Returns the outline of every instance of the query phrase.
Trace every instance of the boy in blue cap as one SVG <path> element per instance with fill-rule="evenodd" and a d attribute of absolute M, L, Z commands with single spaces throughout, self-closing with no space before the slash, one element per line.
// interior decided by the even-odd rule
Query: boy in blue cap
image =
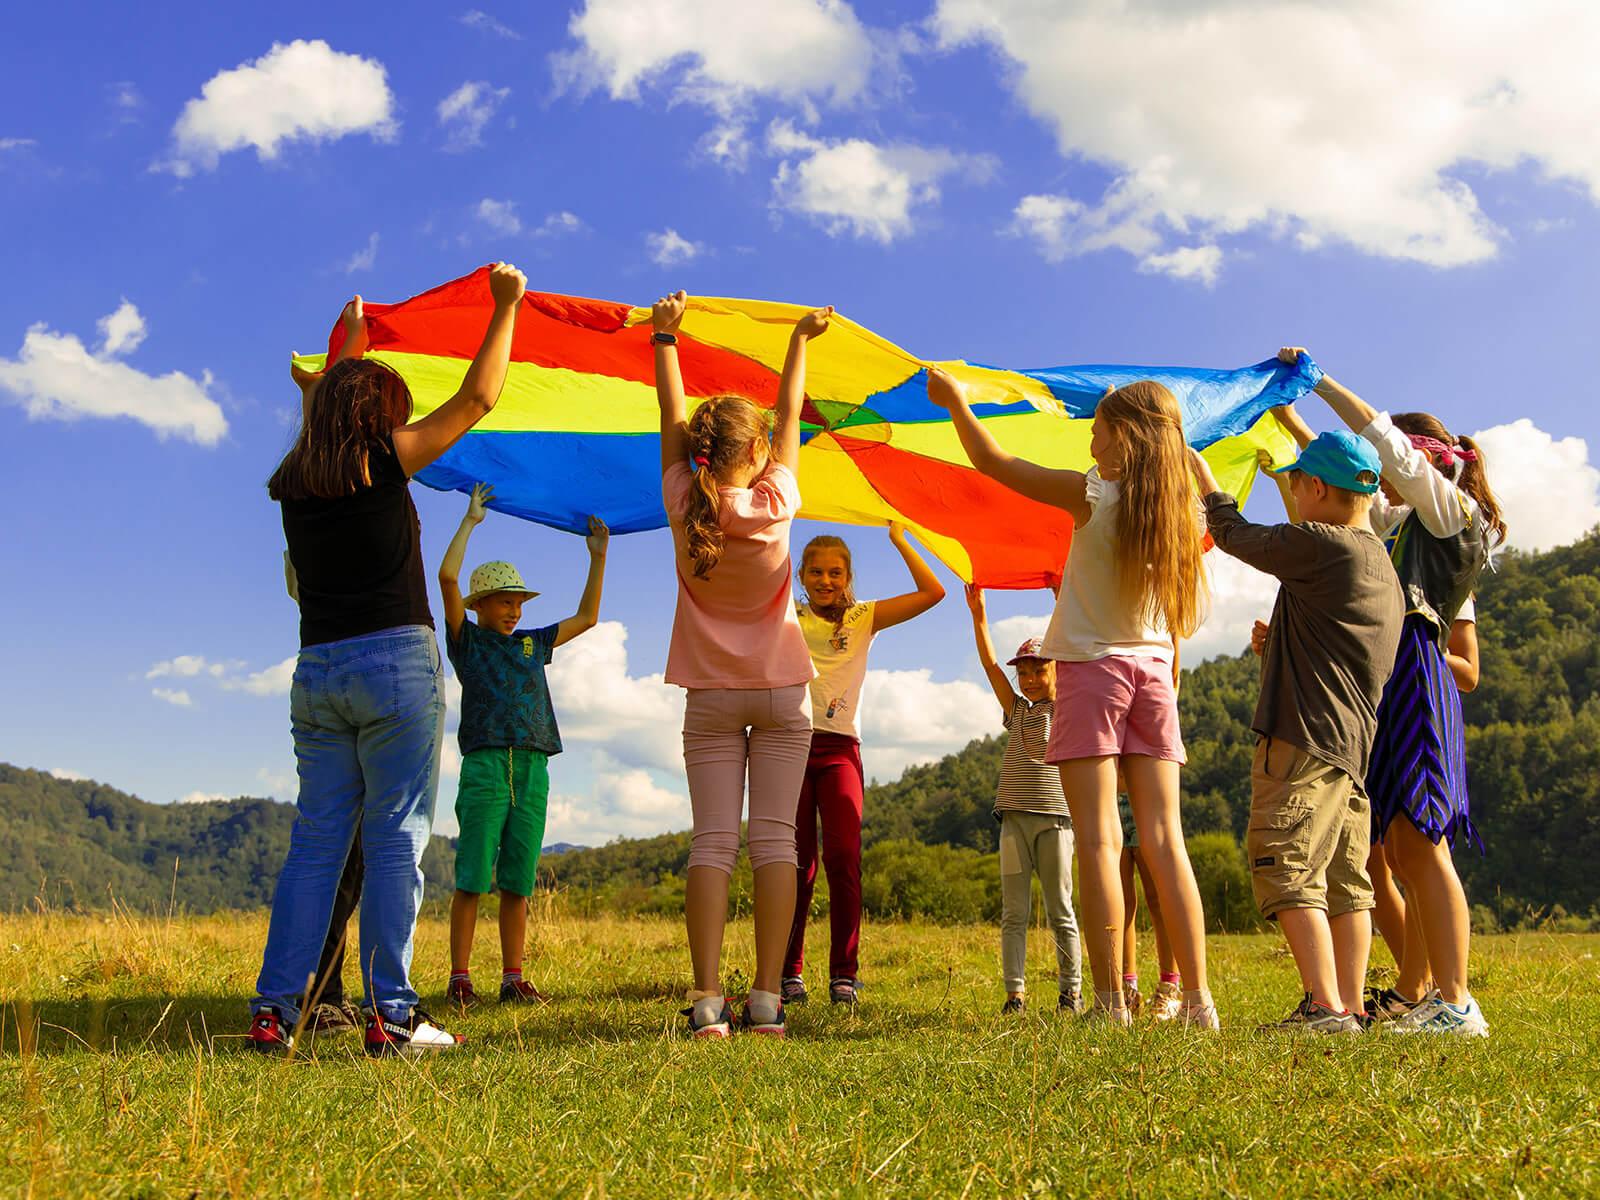
<path fill-rule="evenodd" d="M 1382 465 L 1369 443 L 1345 430 L 1320 434 L 1306 445 L 1297 461 L 1281 469 L 1298 512 L 1298 524 L 1257 525 L 1242 518 L 1235 498 L 1220 489 L 1203 457 L 1190 452 L 1212 539 L 1221 550 L 1281 580 L 1263 651 L 1261 691 L 1252 726 L 1259 737 L 1252 767 L 1252 802 L 1246 841 L 1255 897 L 1265 917 L 1279 921 L 1300 973 L 1304 998 L 1288 1019 L 1265 1028 L 1314 1033 L 1357 1032 L 1371 936 L 1372 885 L 1366 866 L 1371 840 L 1370 803 L 1362 786 L 1377 726 L 1377 708 L 1394 661 L 1405 610 L 1400 584 L 1382 542 L 1370 529 L 1368 514 Z"/>

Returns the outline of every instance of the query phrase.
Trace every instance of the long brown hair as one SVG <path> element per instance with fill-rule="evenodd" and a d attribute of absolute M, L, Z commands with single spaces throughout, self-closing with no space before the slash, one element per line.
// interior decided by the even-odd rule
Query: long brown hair
<path fill-rule="evenodd" d="M 690 450 L 696 465 L 694 484 L 689 494 L 685 518 L 686 550 L 694 565 L 695 578 L 707 578 L 724 553 L 725 535 L 719 524 L 719 477 L 731 472 L 747 454 L 751 442 L 770 437 L 770 424 L 766 412 L 744 397 L 725 395 L 708 398 L 699 405 L 686 423 Z"/>
<path fill-rule="evenodd" d="M 409 420 L 413 401 L 407 385 L 398 373 L 380 361 L 348 358 L 330 368 L 312 390 L 297 438 L 268 481 L 269 496 L 274 500 L 319 498 L 329 499 L 350 495 L 371 482 L 368 460 L 370 448 Z"/>
<path fill-rule="evenodd" d="M 847 543 L 839 536 L 822 534 L 814 537 L 804 547 L 799 568 L 797 573 L 801 586 L 805 588 L 804 575 L 809 560 L 813 553 L 824 550 L 834 551 L 843 556 L 847 574 L 847 579 L 838 603 L 823 609 L 811 604 L 812 611 L 822 618 L 833 622 L 837 634 L 842 628 L 844 617 L 856 603 L 853 590 L 853 560 Z"/>
<path fill-rule="evenodd" d="M 1134 604 L 1146 625 L 1162 625 L 1177 639 L 1191 636 L 1201 621 L 1206 589 L 1202 563 L 1203 548 L 1194 499 L 1179 406 L 1169 389 L 1148 379 L 1120 387 L 1099 402 L 1094 418 L 1109 422 L 1122 449 L 1121 498 L 1117 511 L 1116 554 L 1119 581 L 1124 599 Z"/>
<path fill-rule="evenodd" d="M 1477 502 L 1497 542 L 1503 544 L 1506 538 L 1507 526 L 1499 503 L 1488 483 L 1485 458 L 1482 449 L 1469 437 L 1452 435 L 1437 417 L 1424 412 L 1397 413 L 1392 419 L 1394 426 L 1405 434 L 1431 438 L 1446 445 L 1467 450 L 1474 456 L 1470 459 L 1462 459 L 1462 468 L 1454 481 L 1459 488 Z"/>

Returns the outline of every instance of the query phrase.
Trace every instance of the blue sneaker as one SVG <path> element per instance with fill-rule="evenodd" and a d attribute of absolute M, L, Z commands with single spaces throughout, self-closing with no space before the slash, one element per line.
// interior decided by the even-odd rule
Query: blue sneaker
<path fill-rule="evenodd" d="M 739 1019 L 738 1028 L 741 1033 L 751 1033 L 784 1039 L 786 1032 L 786 1022 L 783 1002 L 780 999 L 774 1020 L 763 1022 L 754 1019 L 748 1000 L 744 1006 Z"/>
<path fill-rule="evenodd" d="M 1384 1031 L 1396 1034 L 1438 1034 L 1480 1038 L 1489 1037 L 1489 1027 L 1476 1001 L 1468 995 L 1463 1005 L 1453 1005 L 1444 1001 L 1436 988 L 1408 1013 L 1384 1025 Z"/>
<path fill-rule="evenodd" d="M 720 1011 L 715 1019 L 704 1023 L 697 1023 L 693 1004 L 681 1011 L 683 1016 L 687 1017 L 690 1036 L 695 1039 L 725 1039 L 731 1036 L 734 1021 L 732 1009 L 725 997 Z"/>

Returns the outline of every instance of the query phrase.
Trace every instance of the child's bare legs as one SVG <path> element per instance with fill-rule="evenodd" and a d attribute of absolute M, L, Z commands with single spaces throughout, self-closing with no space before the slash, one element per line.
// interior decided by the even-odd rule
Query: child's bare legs
<path fill-rule="evenodd" d="M 756 868 L 753 874 L 756 965 L 752 986 L 758 990 L 776 993 L 780 989 L 783 962 L 793 924 L 797 887 L 797 871 L 794 862 L 770 864 Z M 723 902 L 726 907 L 726 881 L 724 881 Z"/>
<path fill-rule="evenodd" d="M 1326 910 L 1316 908 L 1285 908 L 1274 913 L 1290 947 L 1301 980 L 1302 990 L 1310 994 L 1315 1002 L 1336 1010 L 1346 1010 L 1348 1006 L 1341 1003 L 1339 982 L 1335 964 L 1335 947 Z"/>
<path fill-rule="evenodd" d="M 687 873 L 685 911 L 695 990 L 704 993 L 721 992 L 720 961 L 726 920 L 730 878 L 728 873 L 716 867 L 691 866 Z"/>
<path fill-rule="evenodd" d="M 1374 891 L 1375 904 L 1373 919 L 1398 967 L 1404 953 L 1407 910 L 1405 899 L 1400 892 L 1388 861 L 1383 843 L 1374 841 L 1366 864 Z"/>
<path fill-rule="evenodd" d="M 1402 900 L 1403 908 L 1402 931 L 1400 941 L 1391 945 L 1397 968 L 1395 990 L 1403 997 L 1412 1001 L 1420 1000 L 1429 990 L 1432 971 L 1421 921 L 1421 909 L 1415 904 L 1405 904 Z M 1399 855 L 1392 835 L 1385 845 L 1384 860 L 1391 877 L 1403 883 L 1402 867 L 1395 861 Z"/>
<path fill-rule="evenodd" d="M 1204 918 L 1197 886 L 1182 835 L 1179 814 L 1179 763 L 1140 755 L 1128 755 L 1122 761 L 1140 844 L 1140 858 L 1145 862 L 1156 886 L 1154 891 L 1188 995 L 1208 996 Z"/>
<path fill-rule="evenodd" d="M 500 907 L 498 920 L 503 972 L 521 972 L 523 962 L 529 904 L 529 898 L 502 890 L 500 894 Z"/>
<path fill-rule="evenodd" d="M 1334 961 L 1339 990 L 1340 1008 L 1359 1015 L 1363 1010 L 1364 989 L 1372 936 L 1372 924 L 1370 910 L 1358 910 L 1330 918 L 1329 923 L 1332 940 Z"/>
<path fill-rule="evenodd" d="M 1124 923 L 1122 891 L 1119 877 L 1122 837 L 1116 802 L 1116 759 L 1112 756 L 1074 759 L 1057 765 L 1075 830 L 1080 871 L 1080 897 L 1083 908 L 1082 935 L 1099 1004 L 1119 1010 L 1122 1006 L 1120 967 Z"/>
<path fill-rule="evenodd" d="M 478 911 L 479 895 L 457 889 L 452 896 L 450 923 L 451 974 L 458 974 L 468 972 Z"/>
<path fill-rule="evenodd" d="M 1408 904 L 1418 910 L 1418 924 L 1437 990 L 1447 1003 L 1461 1005 L 1468 998 L 1467 973 L 1470 930 L 1467 905 L 1448 843 L 1436 844 L 1418 830 L 1403 813 L 1391 821 L 1385 841 L 1392 842 L 1401 878 L 1407 889 Z"/>
<path fill-rule="evenodd" d="M 1179 975 L 1180 973 L 1163 917 L 1154 879 L 1142 854 L 1135 848 L 1133 855 L 1143 887 L 1146 906 L 1149 912 L 1157 951 L 1158 968 L 1163 976 Z"/>
<path fill-rule="evenodd" d="M 1120 977 L 1124 979 L 1131 975 L 1137 975 L 1137 942 L 1136 921 L 1138 902 L 1137 888 L 1135 883 L 1136 873 L 1135 852 L 1126 846 L 1120 852 L 1119 869 L 1124 912 Z"/>

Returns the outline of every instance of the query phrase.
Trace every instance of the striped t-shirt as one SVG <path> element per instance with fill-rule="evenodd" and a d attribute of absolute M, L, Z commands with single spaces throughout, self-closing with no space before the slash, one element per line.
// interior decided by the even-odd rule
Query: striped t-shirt
<path fill-rule="evenodd" d="M 1018 695 L 1003 721 L 1010 735 L 1003 759 L 994 806 L 995 817 L 1006 811 L 1070 817 L 1062 789 L 1057 768 L 1043 762 L 1051 729 L 1053 701 L 1047 700 L 1034 704 Z"/>

